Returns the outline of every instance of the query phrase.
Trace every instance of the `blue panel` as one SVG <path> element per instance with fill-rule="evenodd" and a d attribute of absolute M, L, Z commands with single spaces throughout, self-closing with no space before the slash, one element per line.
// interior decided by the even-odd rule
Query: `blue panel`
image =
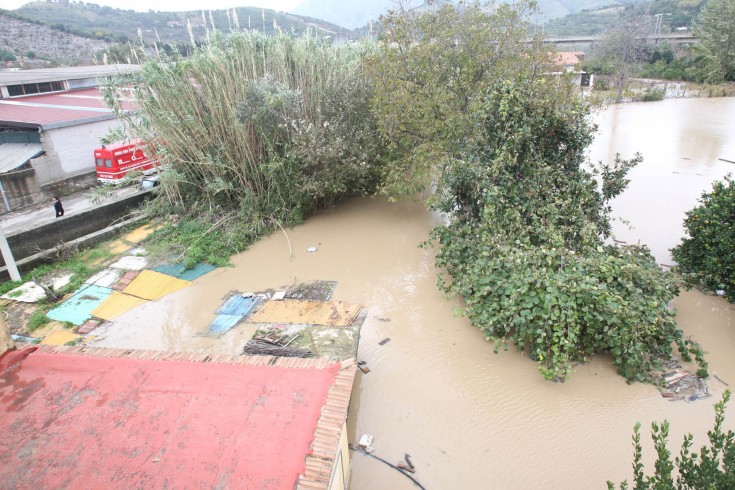
<path fill-rule="evenodd" d="M 258 302 L 258 298 L 254 297 L 248 298 L 244 298 L 239 294 L 235 294 L 228 299 L 224 304 L 217 309 L 215 313 L 221 315 L 235 315 L 244 316 L 248 314 Z"/>
<path fill-rule="evenodd" d="M 209 264 L 202 263 L 197 265 L 190 269 L 186 270 L 183 264 L 177 263 L 179 264 L 166 264 L 153 268 L 154 271 L 158 272 L 184 280 L 192 281 L 217 268 Z"/>
<path fill-rule="evenodd" d="M 68 322 L 81 326 L 84 322 L 92 317 L 91 312 L 96 308 L 112 293 L 111 289 L 95 285 L 86 284 L 72 295 L 72 296 L 57 307 L 47 313 L 47 317 L 57 321 Z"/>
<path fill-rule="evenodd" d="M 209 325 L 209 333 L 214 334 L 222 334 L 228 331 L 232 328 L 242 319 L 242 315 L 218 315 L 213 322 Z"/>

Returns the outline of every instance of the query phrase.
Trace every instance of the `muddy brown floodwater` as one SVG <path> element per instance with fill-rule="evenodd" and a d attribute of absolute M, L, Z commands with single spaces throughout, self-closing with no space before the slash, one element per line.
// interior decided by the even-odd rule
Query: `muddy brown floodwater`
<path fill-rule="evenodd" d="M 695 433 L 695 446 L 702 444 L 713 421 L 713 405 L 725 388 L 718 381 L 710 384 L 713 397 L 691 403 L 666 401 L 653 386 L 627 383 L 614 372 L 609 357 L 601 356 L 577 367 L 565 384 L 543 381 L 532 361 L 512 350 L 495 355 L 491 344 L 464 319 L 452 315 L 459 303 L 447 300 L 437 291 L 432 251 L 416 247 L 438 223 L 418 202 L 390 203 L 383 199 L 356 199 L 311 219 L 288 232 L 293 254 L 282 232 L 271 235 L 233 259 L 234 267 L 220 269 L 201 278 L 194 285 L 132 311 L 117 319 L 98 344 L 105 346 L 238 353 L 253 329 L 241 325 L 217 340 L 203 336 L 217 306 L 229 290 L 262 290 L 319 278 L 339 281 L 333 298 L 363 304 L 369 309 L 360 339 L 359 356 L 371 368 L 370 374 L 357 373 L 348 423 L 350 439 L 355 442 L 364 432 L 374 435 L 375 455 L 396 463 L 409 453 L 416 468 L 416 478 L 428 489 L 604 489 L 607 478 L 617 481 L 631 477 L 631 429 L 637 421 L 643 423 L 647 464 L 654 462 L 647 430 L 652 421 L 670 420 L 672 447 L 676 453 L 686 431 Z M 667 250 L 680 240 L 683 212 L 694 205 L 699 194 L 733 167 L 717 158 L 735 159 L 732 137 L 735 133 L 735 99 L 700 100 L 692 99 L 616 106 L 597 116 L 602 132 L 591 151 L 593 158 L 604 158 L 618 150 L 626 156 L 642 151 L 647 161 L 632 175 L 631 192 L 616 202 L 614 208 L 636 228 L 618 228 L 621 240 L 650 242 L 660 261 L 669 261 Z M 712 373 L 735 384 L 735 308 L 721 299 L 685 291 L 676 301 L 679 325 L 707 349 Z M 416 488 L 406 477 L 374 459 L 354 453 L 350 487 L 355 490 Z M 735 424 L 735 402 L 728 408 L 728 428 Z M 316 254 L 305 251 L 310 246 L 318 247 Z"/>

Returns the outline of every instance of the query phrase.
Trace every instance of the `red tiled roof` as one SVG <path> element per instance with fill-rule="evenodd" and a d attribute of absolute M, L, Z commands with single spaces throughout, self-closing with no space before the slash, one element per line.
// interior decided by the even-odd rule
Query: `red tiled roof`
<path fill-rule="evenodd" d="M 319 359 L 299 359 L 245 356 L 232 357 L 107 349 L 45 347 L 13 353 L 16 363 L 0 372 L 0 481 L 11 488 L 254 488 L 291 489 L 310 480 L 309 461 L 323 457 L 326 465 L 338 449 L 331 435 L 343 424 L 354 372 L 354 363 L 334 363 Z"/>
<path fill-rule="evenodd" d="M 575 54 L 580 52 L 560 52 L 556 54 L 554 62 L 556 65 L 560 65 L 564 66 L 573 65 L 580 63 L 580 59 Z"/>
<path fill-rule="evenodd" d="M 0 124 L 20 124 L 36 126 L 61 125 L 84 121 L 93 118 L 113 118 L 114 114 L 107 107 L 98 88 L 80 90 L 8 99 L 0 99 Z M 122 107 L 126 110 L 135 110 L 135 105 L 130 101 L 126 101 Z"/>

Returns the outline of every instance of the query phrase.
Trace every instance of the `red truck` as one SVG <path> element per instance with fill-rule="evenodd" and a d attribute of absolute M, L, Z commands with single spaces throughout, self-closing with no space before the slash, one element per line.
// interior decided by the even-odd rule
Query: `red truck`
<path fill-rule="evenodd" d="M 145 172 L 153 170 L 157 165 L 156 161 L 149 158 L 144 154 L 144 144 L 140 141 L 133 141 L 128 143 L 105 146 L 94 150 L 94 154 L 97 176 L 98 181 L 104 183 L 115 183 L 120 181 L 128 172 L 136 170 Z"/>

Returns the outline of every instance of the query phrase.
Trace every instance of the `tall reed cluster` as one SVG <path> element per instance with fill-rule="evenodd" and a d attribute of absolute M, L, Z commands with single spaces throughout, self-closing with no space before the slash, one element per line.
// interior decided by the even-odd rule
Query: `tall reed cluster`
<path fill-rule="evenodd" d="M 148 142 L 150 150 L 164 167 L 162 182 L 165 195 L 173 205 L 188 207 L 192 205 L 238 209 L 259 220 L 278 219 L 286 222 L 297 221 L 319 207 L 329 205 L 347 196 L 372 192 L 379 178 L 382 147 L 370 110 L 371 82 L 363 72 L 362 60 L 371 47 L 367 45 L 336 45 L 313 36 L 294 37 L 284 33 L 273 36 L 247 31 L 224 36 L 218 35 L 186 59 L 153 60 L 147 63 L 135 80 L 117 81 L 109 94 L 117 93 L 117 107 L 132 90 L 138 108 L 136 113 L 126 117 L 127 132 Z"/>

